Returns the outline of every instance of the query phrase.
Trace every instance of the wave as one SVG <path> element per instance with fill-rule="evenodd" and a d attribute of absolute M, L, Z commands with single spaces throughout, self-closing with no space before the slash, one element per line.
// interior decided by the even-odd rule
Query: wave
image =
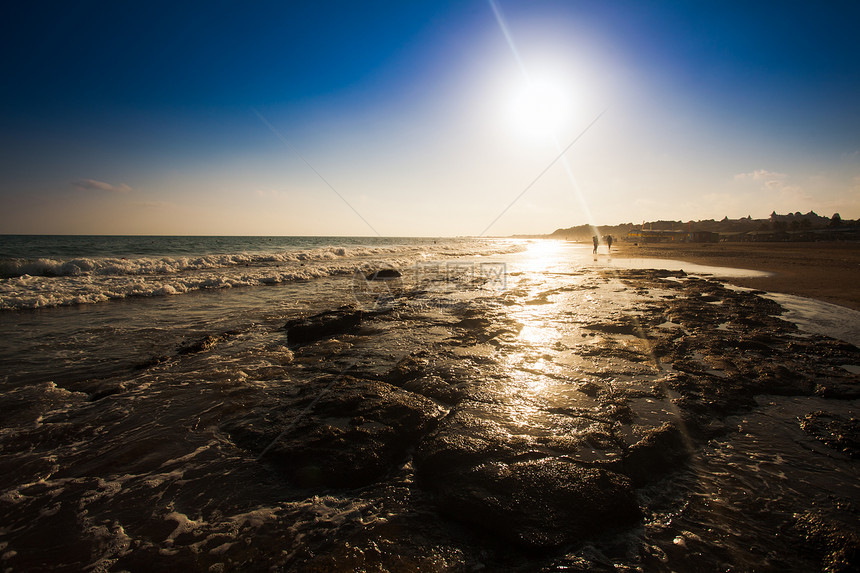
<path fill-rule="evenodd" d="M 111 277 L 98 281 L 86 276 L 71 276 L 52 278 L 26 275 L 0 282 L 0 310 L 31 309 L 58 306 L 104 302 L 110 300 L 133 297 L 174 295 L 198 290 L 269 285 L 353 273 L 353 266 L 320 266 L 313 268 L 302 268 L 283 271 L 260 270 L 256 272 L 218 273 L 193 274 L 186 276 L 161 277 L 154 275 L 137 277 L 125 276 Z"/>
<path fill-rule="evenodd" d="M 358 248 L 352 249 L 331 247 L 307 251 L 253 254 L 245 253 L 183 257 L 97 258 L 77 258 L 62 260 L 42 258 L 38 259 L 8 259 L 0 261 L 0 278 L 13 278 L 27 275 L 47 277 L 86 276 L 108 276 L 174 274 L 188 271 L 278 263 L 323 261 L 349 257 L 368 256 L 380 253 L 386 249 Z"/>
<path fill-rule="evenodd" d="M 488 253 L 476 252 L 489 250 L 489 254 L 498 254 L 523 250 L 523 245 L 509 244 L 487 249 L 463 248 L 463 245 L 435 245 L 368 247 L 326 247 L 300 251 L 287 251 L 268 253 L 244 253 L 178 257 L 98 258 L 74 258 L 66 260 L 45 258 L 33 259 L 0 259 L 0 277 L 5 279 L 26 276 L 54 277 L 85 276 L 162 275 L 193 271 L 243 266 L 256 266 L 283 263 L 328 261 L 353 258 L 362 258 L 397 255 L 404 256 L 423 254 L 434 255 L 463 256 Z"/>
<path fill-rule="evenodd" d="M 412 266 L 418 261 L 512 253 L 526 250 L 523 243 L 473 242 L 473 244 L 360 247 L 328 247 L 305 250 L 250 254 L 244 253 L 193 257 L 131 258 L 77 258 L 65 260 L 45 259 L 26 260 L 8 259 L 0 261 L 0 310 L 14 310 L 96 303 L 122 298 L 176 295 L 199 290 L 270 285 L 342 275 L 351 275 L 357 270 L 375 262 L 403 269 Z"/>

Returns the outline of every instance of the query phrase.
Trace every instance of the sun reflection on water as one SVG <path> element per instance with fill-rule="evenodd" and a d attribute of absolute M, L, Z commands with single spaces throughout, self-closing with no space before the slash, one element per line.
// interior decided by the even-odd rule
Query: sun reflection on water
<path fill-rule="evenodd" d="M 539 321 L 535 321 L 530 324 L 527 323 L 521 330 L 517 338 L 521 341 L 533 345 L 547 346 L 560 337 L 559 333 L 554 329 L 543 327 Z"/>
<path fill-rule="evenodd" d="M 529 245 L 525 255 L 527 259 L 524 266 L 524 270 L 531 272 L 537 272 L 547 270 L 550 266 L 558 263 L 564 244 L 562 241 L 552 240 L 540 240 Z"/>

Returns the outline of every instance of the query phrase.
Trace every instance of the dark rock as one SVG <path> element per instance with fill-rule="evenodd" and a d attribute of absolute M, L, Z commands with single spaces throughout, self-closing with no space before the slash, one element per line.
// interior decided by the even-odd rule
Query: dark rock
<path fill-rule="evenodd" d="M 402 273 L 395 269 L 389 268 L 384 269 L 380 269 L 366 274 L 365 276 L 366 280 L 370 281 L 375 280 L 387 280 L 394 279 L 402 277 Z"/>
<path fill-rule="evenodd" d="M 603 388 L 601 385 L 591 380 L 587 380 L 578 384 L 577 389 L 578 391 L 591 397 L 596 397 Z"/>
<path fill-rule="evenodd" d="M 218 342 L 219 338 L 212 335 L 208 335 L 200 339 L 181 346 L 177 349 L 177 355 L 184 355 L 206 351 L 210 349 Z"/>
<path fill-rule="evenodd" d="M 467 317 L 462 319 L 454 325 L 455 327 L 462 328 L 469 331 L 479 331 L 488 329 L 492 323 L 490 319 L 479 316 L 477 317 Z"/>
<path fill-rule="evenodd" d="M 672 362 L 672 368 L 677 371 L 687 374 L 696 375 L 703 375 L 706 371 L 706 367 L 698 362 L 694 360 L 684 357 L 676 359 Z"/>
<path fill-rule="evenodd" d="M 421 375 L 426 365 L 427 361 L 414 354 L 409 354 L 398 362 L 389 372 L 385 374 L 385 381 L 398 386 L 402 386 L 405 383 L 416 378 Z"/>
<path fill-rule="evenodd" d="M 598 323 L 584 326 L 583 329 L 593 330 L 609 334 L 620 334 L 636 336 L 641 336 L 641 328 L 634 323 L 624 324 L 626 323 Z"/>
<path fill-rule="evenodd" d="M 737 324 L 743 326 L 747 328 L 759 328 L 764 327 L 768 324 L 766 322 L 757 318 L 751 317 L 738 317 L 733 320 Z"/>
<path fill-rule="evenodd" d="M 331 387 L 320 383 L 289 405 L 261 413 L 257 412 L 225 424 L 224 428 L 236 443 L 259 455 L 270 446 L 263 459 L 273 464 L 292 481 L 303 487 L 358 487 L 375 481 L 403 461 L 407 449 L 416 444 L 424 434 L 432 429 L 444 411 L 429 399 L 382 382 L 373 382 L 345 377 Z"/>
<path fill-rule="evenodd" d="M 848 418 L 835 414 L 818 411 L 804 416 L 800 421 L 800 426 L 803 431 L 834 449 L 842 452 L 853 458 L 860 459 L 860 419 L 854 418 Z"/>
<path fill-rule="evenodd" d="M 723 381 L 713 381 L 701 376 L 698 386 L 694 390 L 683 391 L 683 396 L 674 402 L 684 410 L 700 415 L 717 416 L 725 416 L 752 408 L 756 406 L 755 400 L 750 392 L 742 386 Z"/>
<path fill-rule="evenodd" d="M 488 463 L 453 473 L 437 482 L 438 501 L 441 511 L 455 520 L 471 524 L 527 548 L 548 548 L 579 541 L 611 528 L 628 526 L 640 519 L 641 513 L 629 481 L 626 477 L 603 469 L 583 467 L 570 461 L 556 458 L 544 458 L 537 460 Z"/>
<path fill-rule="evenodd" d="M 288 340 L 292 344 L 306 344 L 324 338 L 352 331 L 360 325 L 364 313 L 349 306 L 345 306 L 336 310 L 326 311 L 309 317 L 290 320 L 283 328 L 287 331 Z"/>
<path fill-rule="evenodd" d="M 821 556 L 821 571 L 844 573 L 860 571 L 860 535 L 855 531 L 851 531 L 845 524 L 830 520 L 817 513 L 807 512 L 797 516 L 792 529 Z"/>
<path fill-rule="evenodd" d="M 164 355 L 157 355 L 136 364 L 132 367 L 136 370 L 143 370 L 157 365 L 169 359 Z"/>
<path fill-rule="evenodd" d="M 637 486 L 645 484 L 670 472 L 676 470 L 686 461 L 689 456 L 688 446 L 680 430 L 673 424 L 666 422 L 662 426 L 650 430 L 644 438 L 629 448 L 625 453 L 623 459 L 624 473 L 630 477 Z"/>
<path fill-rule="evenodd" d="M 736 430 L 736 426 L 731 426 L 727 424 L 722 420 L 714 417 L 709 413 L 699 413 L 681 410 L 681 422 L 690 438 L 700 442 L 723 436 L 731 432 Z"/>
<path fill-rule="evenodd" d="M 793 368 L 787 367 L 782 364 L 777 364 L 770 362 L 763 362 L 754 365 L 755 379 L 755 384 L 760 390 L 769 394 L 780 395 L 811 395 L 814 390 L 814 382 Z"/>
<path fill-rule="evenodd" d="M 605 408 L 605 412 L 610 418 L 623 424 L 630 424 L 636 417 L 636 415 L 632 408 L 626 403 L 608 403 Z"/>
<path fill-rule="evenodd" d="M 411 391 L 446 404 L 453 405 L 458 404 L 465 396 L 464 390 L 447 382 L 443 379 L 437 376 L 422 376 L 415 379 L 410 380 L 401 386 L 406 390 Z"/>
<path fill-rule="evenodd" d="M 747 339 L 740 339 L 735 342 L 735 348 L 742 351 L 754 351 L 766 356 L 772 355 L 777 353 L 771 347 L 764 343 L 759 341 Z"/>
<path fill-rule="evenodd" d="M 860 398 L 860 385 L 854 380 L 848 380 L 830 379 L 824 382 L 817 384 L 814 391 L 816 395 L 830 399 L 852 400 Z"/>
<path fill-rule="evenodd" d="M 551 440 L 512 433 L 495 419 L 506 405 L 464 400 L 422 441 L 413 458 L 416 476 L 421 484 L 436 495 L 440 510 L 456 520 L 477 526 L 523 546 L 533 548 L 551 547 L 575 541 L 593 532 L 609 527 L 626 525 L 638 518 L 639 512 L 628 478 L 598 466 L 612 458 L 615 445 L 611 435 L 601 431 L 602 425 L 589 418 L 581 418 L 577 435 Z M 556 453 L 567 452 L 571 457 L 547 457 L 547 449 Z"/>
<path fill-rule="evenodd" d="M 688 275 L 683 270 L 675 271 L 660 269 L 625 269 L 625 276 L 630 278 L 641 279 L 668 278 L 668 277 L 679 278 L 683 278 Z M 612 274 L 613 278 L 617 274 L 617 270 L 613 269 Z"/>
<path fill-rule="evenodd" d="M 105 384 L 89 394 L 89 399 L 94 402 L 115 394 L 121 393 L 125 388 L 120 384 Z"/>
<path fill-rule="evenodd" d="M 436 429 L 423 440 L 415 454 L 414 460 L 418 477 L 432 481 L 439 475 L 443 481 L 451 471 L 459 468 L 476 466 L 489 460 L 497 459 L 514 454 L 518 450 L 527 449 L 530 444 L 524 438 L 511 435 L 499 424 L 485 417 L 486 410 L 492 406 L 468 400 L 460 403 L 454 411 L 450 413 Z"/>

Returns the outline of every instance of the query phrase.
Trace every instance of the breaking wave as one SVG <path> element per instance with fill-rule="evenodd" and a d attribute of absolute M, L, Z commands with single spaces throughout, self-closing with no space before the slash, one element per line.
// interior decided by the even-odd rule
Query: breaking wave
<path fill-rule="evenodd" d="M 63 259 L 43 258 L 30 259 L 16 258 L 0 259 L 0 310 L 29 309 L 67 305 L 95 303 L 130 297 L 175 295 L 198 290 L 269 285 L 334 276 L 351 274 L 363 264 L 377 260 L 401 268 L 413 265 L 415 261 L 510 253 L 526 250 L 522 242 L 476 240 L 463 242 L 400 246 L 328 246 L 308 249 L 267 252 L 154 257 L 84 257 Z"/>

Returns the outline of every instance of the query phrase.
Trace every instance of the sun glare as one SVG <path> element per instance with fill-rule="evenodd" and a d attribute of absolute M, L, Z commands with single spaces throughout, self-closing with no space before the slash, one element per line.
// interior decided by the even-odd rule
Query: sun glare
<path fill-rule="evenodd" d="M 540 240 L 529 245 L 526 253 L 528 262 L 527 267 L 529 271 L 542 271 L 559 262 L 560 257 L 562 250 L 564 244 L 559 241 L 551 240 Z"/>
<path fill-rule="evenodd" d="M 565 123 L 570 113 L 571 105 L 570 95 L 561 82 L 550 78 L 540 78 L 529 81 L 511 97 L 509 113 L 515 128 L 524 135 L 545 137 L 553 135 L 557 132 L 560 125 Z"/>

